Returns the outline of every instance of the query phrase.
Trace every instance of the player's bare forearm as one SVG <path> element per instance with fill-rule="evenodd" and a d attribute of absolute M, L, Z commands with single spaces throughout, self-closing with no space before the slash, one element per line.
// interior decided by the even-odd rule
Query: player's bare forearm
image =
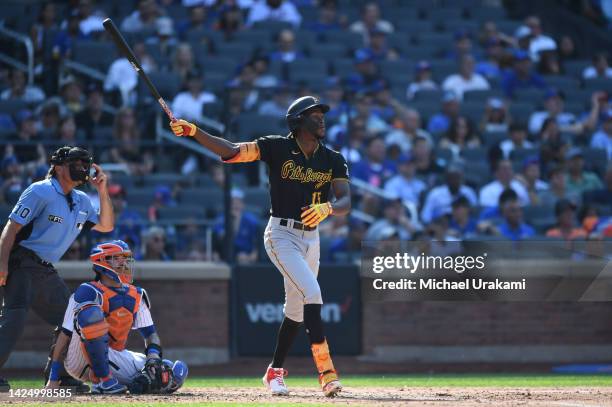
<path fill-rule="evenodd" d="M 338 216 L 342 216 L 348 214 L 351 209 L 351 205 L 350 186 L 348 181 L 342 180 L 336 180 L 331 182 L 336 199 L 332 204 L 333 211 L 332 215 Z"/>
<path fill-rule="evenodd" d="M 158 334 L 155 332 L 145 338 L 145 347 L 147 348 L 151 345 L 156 345 L 156 346 L 161 348 L 161 341 Z M 147 354 L 146 356 L 149 357 L 154 356 L 152 352 L 151 355 Z"/>
<path fill-rule="evenodd" d="M 236 155 L 240 150 L 238 145 L 234 143 L 219 137 L 214 136 L 204 131 L 199 128 L 198 127 L 195 134 L 193 137 L 203 146 L 212 152 L 216 154 L 224 160 L 229 159 Z"/>
<path fill-rule="evenodd" d="M 71 337 L 64 333 L 65 332 L 60 332 L 54 348 L 52 356 L 52 360 L 55 361 L 63 362 L 65 358 L 67 348 L 70 341 Z"/>
<path fill-rule="evenodd" d="M 107 189 L 103 189 L 105 190 L 100 194 L 100 210 L 99 223 L 94 226 L 93 229 L 100 232 L 104 233 L 111 232 L 114 228 L 115 219 L 114 218 L 114 212 L 112 202 Z"/>

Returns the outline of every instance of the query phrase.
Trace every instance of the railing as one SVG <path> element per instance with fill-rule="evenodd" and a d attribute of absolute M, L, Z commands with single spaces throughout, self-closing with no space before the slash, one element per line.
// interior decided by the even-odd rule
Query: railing
<path fill-rule="evenodd" d="M 32 86 L 34 79 L 34 47 L 32 41 L 28 36 L 10 29 L 4 26 L 4 22 L 0 21 L 0 34 L 10 37 L 25 46 L 27 54 L 27 64 L 24 64 L 4 53 L 0 53 L 0 60 L 5 63 L 23 71 L 27 72 L 28 78 L 28 84 Z"/>

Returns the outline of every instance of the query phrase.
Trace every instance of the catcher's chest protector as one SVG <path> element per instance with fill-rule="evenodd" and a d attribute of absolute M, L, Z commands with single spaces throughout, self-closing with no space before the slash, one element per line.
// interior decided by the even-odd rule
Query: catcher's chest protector
<path fill-rule="evenodd" d="M 102 291 L 103 301 L 102 308 L 105 315 L 105 319 L 109 326 L 109 346 L 113 349 L 119 351 L 124 350 L 130 330 L 131 330 L 135 316 L 138 311 L 142 296 L 135 286 L 128 285 L 129 289 L 123 293 L 118 293 L 110 288 L 98 282 L 91 283 Z"/>

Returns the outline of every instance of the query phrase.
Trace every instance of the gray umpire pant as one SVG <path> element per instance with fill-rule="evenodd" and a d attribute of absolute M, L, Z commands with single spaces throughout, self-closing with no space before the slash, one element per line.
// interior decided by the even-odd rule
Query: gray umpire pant
<path fill-rule="evenodd" d="M 70 295 L 70 291 L 53 266 L 40 260 L 36 254 L 28 249 L 18 246 L 11 253 L 9 260 L 9 272 L 4 291 L 2 305 L 0 309 L 0 368 L 5 364 L 11 352 L 24 329 L 27 313 L 31 307 L 44 321 L 53 326 L 61 326 Z"/>
<path fill-rule="evenodd" d="M 264 242 L 267 254 L 273 263 L 283 276 L 284 280 L 285 296 L 284 312 L 287 317 L 296 322 L 302 322 L 304 318 L 304 304 L 323 304 L 321 292 L 317 279 L 319 267 L 320 247 L 318 228 L 312 231 L 304 231 L 293 228 L 294 221 L 289 219 L 286 226 L 280 225 L 281 218 L 271 217 L 264 232 Z"/>

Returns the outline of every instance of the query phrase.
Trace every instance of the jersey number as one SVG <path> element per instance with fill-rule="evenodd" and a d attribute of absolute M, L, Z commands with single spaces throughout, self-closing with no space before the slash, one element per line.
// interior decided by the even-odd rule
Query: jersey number
<path fill-rule="evenodd" d="M 312 205 L 320 204 L 321 202 L 321 192 L 313 192 L 312 197 Z"/>
<path fill-rule="evenodd" d="M 28 215 L 30 213 L 30 209 L 26 207 L 23 207 L 23 205 L 19 204 L 14 211 L 16 213 L 20 216 L 25 219 Z"/>

